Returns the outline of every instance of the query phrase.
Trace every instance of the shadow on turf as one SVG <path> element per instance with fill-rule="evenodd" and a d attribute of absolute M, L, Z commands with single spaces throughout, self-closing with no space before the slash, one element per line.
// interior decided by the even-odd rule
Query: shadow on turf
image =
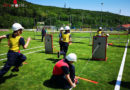
<path fill-rule="evenodd" d="M 130 89 L 130 82 L 121 81 L 121 87 L 127 88 Z M 109 84 L 114 85 L 116 84 L 116 80 L 112 80 L 114 81 L 109 82 Z"/>
<path fill-rule="evenodd" d="M 46 51 L 40 51 L 35 53 L 40 53 L 51 54 L 56 54 L 57 56 L 57 52 L 49 53 L 44 52 Z"/>
<path fill-rule="evenodd" d="M 83 44 L 87 44 L 86 43 L 82 42 L 71 42 L 74 43 Z"/>
<path fill-rule="evenodd" d="M 88 60 L 88 61 L 93 59 L 89 58 L 79 58 L 77 59 L 84 60 Z"/>
<path fill-rule="evenodd" d="M 125 48 L 127 46 L 115 45 L 111 45 L 112 47 L 116 47 Z M 127 48 L 129 48 L 128 46 Z"/>
<path fill-rule="evenodd" d="M 105 61 L 103 60 L 95 60 L 91 58 L 77 58 L 81 60 L 93 61 Z"/>
<path fill-rule="evenodd" d="M 43 82 L 43 85 L 49 88 L 58 89 L 63 89 L 56 86 L 51 84 L 50 80 L 47 80 Z"/>
<path fill-rule="evenodd" d="M 108 46 L 117 47 L 124 48 L 127 46 L 115 45 L 110 45 Z M 129 46 L 126 48 L 130 48 L 130 46 Z M 89 45 L 87 46 L 91 46 L 93 45 Z"/>
<path fill-rule="evenodd" d="M 51 61 L 54 63 L 58 62 L 58 61 L 62 59 L 58 59 L 50 58 L 45 59 Z"/>
<path fill-rule="evenodd" d="M 6 80 L 17 76 L 17 74 L 12 74 L 12 72 L 9 76 L 5 76 L 4 78 L 4 75 L 1 79 L 0 77 L 0 84 L 4 83 Z"/>
<path fill-rule="evenodd" d="M 85 44 L 87 43 L 81 42 L 71 42 L 74 43 Z M 60 42 L 58 41 L 57 41 L 58 43 Z"/>

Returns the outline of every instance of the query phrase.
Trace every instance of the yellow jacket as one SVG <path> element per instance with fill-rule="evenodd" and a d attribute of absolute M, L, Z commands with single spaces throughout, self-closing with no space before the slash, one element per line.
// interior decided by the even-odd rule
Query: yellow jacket
<path fill-rule="evenodd" d="M 10 34 L 9 37 L 9 44 L 10 42 L 9 46 L 9 50 L 11 50 L 15 52 L 18 52 L 20 47 L 19 42 L 19 41 L 21 37 L 21 36 L 12 37 L 12 34 Z"/>
<path fill-rule="evenodd" d="M 67 34 L 62 33 L 63 42 L 69 42 L 70 40 L 70 33 L 65 33 Z"/>

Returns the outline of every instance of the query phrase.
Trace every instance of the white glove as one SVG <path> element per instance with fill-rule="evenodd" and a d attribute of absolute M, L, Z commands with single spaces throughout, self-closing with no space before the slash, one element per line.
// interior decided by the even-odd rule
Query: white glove
<path fill-rule="evenodd" d="M 72 87 L 75 88 L 76 86 L 76 84 L 74 82 Z"/>

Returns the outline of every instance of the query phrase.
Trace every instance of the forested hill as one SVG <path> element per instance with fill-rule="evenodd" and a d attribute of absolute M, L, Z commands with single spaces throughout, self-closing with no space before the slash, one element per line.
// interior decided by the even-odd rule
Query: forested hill
<path fill-rule="evenodd" d="M 125 24 L 130 23 L 130 17 L 124 16 L 119 15 L 107 12 L 91 11 L 87 10 L 75 9 L 67 8 L 63 8 L 47 6 L 43 6 L 34 4 L 27 2 L 24 0 L 17 0 L 17 2 L 19 6 L 20 7 L 16 8 L 13 5 L 13 0 L 0 0 L 0 28 L 10 28 L 11 26 L 14 22 L 18 22 L 22 24 L 25 28 L 33 28 L 36 24 L 36 22 L 40 21 L 44 21 L 45 23 L 45 25 L 51 25 L 59 27 L 65 24 L 71 23 L 72 27 L 95 27 L 99 26 L 110 27 L 115 27 L 120 24 Z"/>

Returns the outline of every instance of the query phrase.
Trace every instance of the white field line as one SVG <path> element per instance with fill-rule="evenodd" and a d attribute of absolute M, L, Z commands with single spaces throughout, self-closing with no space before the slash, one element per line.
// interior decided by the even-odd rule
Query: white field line
<path fill-rule="evenodd" d="M 39 50 L 27 53 L 25 53 L 25 55 L 30 54 L 41 51 L 45 50 L 44 48 L 43 50 Z M 7 60 L 7 58 L 3 58 L 5 59 L 0 59 L 0 61 Z M 2 66 L 0 66 L 0 67 L 4 67 Z M 54 47 L 56 47 L 55 45 Z"/>
<path fill-rule="evenodd" d="M 34 49 L 39 48 L 44 46 L 40 46 L 38 47 L 31 48 L 22 50 L 19 51 L 24 51 Z M 0 56 L 5 55 L 8 53 L 3 53 L 1 54 L 0 55 Z M 52 43 L 55 44 L 60 44 L 58 43 Z"/>
<path fill-rule="evenodd" d="M 0 66 L 2 68 L 4 66 Z"/>
<path fill-rule="evenodd" d="M 5 59 L 0 59 L 0 61 L 7 60 L 7 58 L 3 58 Z"/>
<path fill-rule="evenodd" d="M 32 51 L 34 52 L 25 53 L 25 55 L 37 52 L 45 50 L 46 49 L 41 49 L 43 50 Z M 5 59 L 0 59 L 0 61 L 7 60 L 7 58 L 3 58 Z"/>
<path fill-rule="evenodd" d="M 34 52 L 25 53 L 25 55 L 37 52 L 44 50 L 46 49 L 41 49 L 43 50 L 33 51 Z M 4 59 L 0 59 L 0 61 L 7 60 L 7 58 L 2 58 Z M 56 47 L 58 46 L 53 46 Z M 34 48 L 33 47 L 33 49 L 34 49 Z"/>
<path fill-rule="evenodd" d="M 115 88 L 114 90 L 120 90 L 121 81 L 122 79 L 123 71 L 125 63 L 125 60 L 127 52 L 127 48 L 129 41 L 129 39 L 126 44 L 125 50 L 124 53 L 122 60 L 122 61 L 118 75 L 116 83 Z"/>
<path fill-rule="evenodd" d="M 44 46 L 40 46 L 38 47 L 31 48 L 22 50 L 19 51 L 24 51 L 34 49 L 39 48 Z M 0 56 L 8 54 L 6 53 L 2 53 L 4 54 L 0 54 Z"/>
<path fill-rule="evenodd" d="M 85 69 L 87 64 L 89 64 L 87 63 L 91 60 L 89 59 L 88 58 L 88 62 L 86 62 L 84 66 L 81 70 L 78 76 L 80 76 Z M 92 55 L 93 57 L 93 53 L 94 55 L 95 53 L 100 46 L 98 44 L 94 50 L 93 51 Z"/>
<path fill-rule="evenodd" d="M 27 53 L 25 53 L 25 55 L 30 54 L 41 51 L 46 50 L 44 49 L 40 50 Z"/>

